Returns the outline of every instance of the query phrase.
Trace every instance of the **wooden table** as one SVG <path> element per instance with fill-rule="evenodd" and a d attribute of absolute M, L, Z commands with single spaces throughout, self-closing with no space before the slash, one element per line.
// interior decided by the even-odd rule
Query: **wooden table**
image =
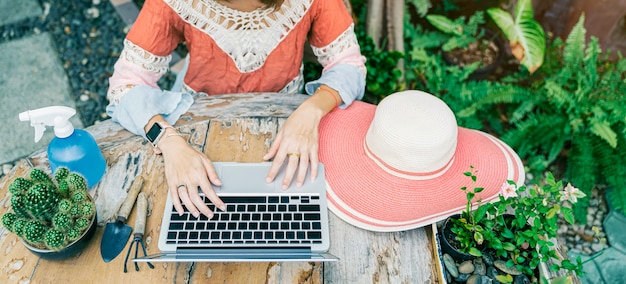
<path fill-rule="evenodd" d="M 113 218 L 135 177 L 141 175 L 146 179 L 143 190 L 150 197 L 145 240 L 149 254 L 159 253 L 157 246 L 162 215 L 167 194 L 162 157 L 153 154 L 151 147 L 145 140 L 124 130 L 117 124 L 109 120 L 87 128 L 96 138 L 107 161 L 107 171 L 101 182 L 89 192 L 96 198 L 99 227 L 86 249 L 76 257 L 61 261 L 50 261 L 39 258 L 26 249 L 17 237 L 0 226 L 0 283 L 158 283 L 404 283 L 440 283 L 434 265 L 431 235 L 429 227 L 394 233 L 378 233 L 359 229 L 330 214 L 331 253 L 339 257 L 341 261 L 332 263 L 299 262 L 237 263 L 157 263 L 155 269 L 150 269 L 142 262 L 139 272 L 130 267 L 128 273 L 123 272 L 124 255 L 129 244 L 119 256 L 109 263 L 104 263 L 100 255 L 100 245 L 105 223 Z M 285 119 L 307 96 L 301 95 L 291 96 L 272 93 L 227 95 L 197 98 L 191 109 L 178 120 L 176 126 L 194 147 L 201 150 L 213 161 L 260 162 Z M 26 173 L 29 168 L 28 160 L 33 166 L 48 168 L 45 151 L 39 151 L 17 162 L 15 167 L 0 182 L 0 215 L 10 209 L 9 184 L 13 179 Z M 133 209 L 127 223 L 132 226 L 135 216 Z"/>

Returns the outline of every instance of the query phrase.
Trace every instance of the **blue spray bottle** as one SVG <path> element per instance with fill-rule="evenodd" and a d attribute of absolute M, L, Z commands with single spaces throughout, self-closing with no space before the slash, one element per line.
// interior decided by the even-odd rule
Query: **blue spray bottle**
<path fill-rule="evenodd" d="M 80 129 L 75 129 L 69 119 L 77 112 L 73 108 L 62 106 L 51 106 L 38 109 L 25 111 L 19 114 L 20 121 L 30 121 L 35 130 L 35 142 L 38 142 L 42 137 L 47 126 L 53 126 L 56 137 L 50 142 L 47 151 L 50 166 L 53 174 L 60 166 L 66 167 L 71 171 L 80 173 L 87 181 L 88 188 L 91 188 L 97 184 L 103 176 L 106 169 L 106 162 L 93 136 L 87 131 Z"/>

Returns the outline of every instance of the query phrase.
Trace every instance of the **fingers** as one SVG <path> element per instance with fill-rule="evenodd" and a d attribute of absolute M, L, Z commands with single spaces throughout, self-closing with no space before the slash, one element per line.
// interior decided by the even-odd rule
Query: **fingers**
<path fill-rule="evenodd" d="M 282 189 L 285 190 L 289 187 L 292 181 L 294 175 L 298 167 L 298 165 L 300 158 L 300 154 L 296 152 L 291 153 L 287 154 L 287 158 L 288 160 L 287 165 L 285 169 L 285 175 L 282 182 Z"/>
<path fill-rule="evenodd" d="M 298 173 L 296 179 L 296 186 L 300 188 L 303 184 L 307 173 L 309 162 L 309 155 L 305 155 L 300 158 L 298 168 Z"/>
<path fill-rule="evenodd" d="M 184 214 L 184 209 L 181 203 L 181 202 L 176 185 L 170 184 L 169 187 L 170 196 L 172 200 L 174 207 L 179 215 L 180 216 Z"/>
<path fill-rule="evenodd" d="M 282 137 L 282 132 L 279 132 L 276 137 L 275 141 L 271 145 L 267 153 L 264 155 L 263 160 L 269 160 L 275 156 L 278 151 L 279 147 L 281 143 Z"/>

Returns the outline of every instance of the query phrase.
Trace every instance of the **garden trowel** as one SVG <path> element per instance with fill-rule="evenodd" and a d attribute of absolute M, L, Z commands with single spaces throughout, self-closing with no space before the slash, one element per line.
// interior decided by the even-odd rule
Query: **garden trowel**
<path fill-rule="evenodd" d="M 138 194 L 143 186 L 144 181 L 143 177 L 138 176 L 133 182 L 125 200 L 118 212 L 116 221 L 107 223 L 102 238 L 100 250 L 104 262 L 109 262 L 115 258 L 124 248 L 128 241 L 132 231 L 131 227 L 125 224 L 128 217 L 133 207 Z"/>

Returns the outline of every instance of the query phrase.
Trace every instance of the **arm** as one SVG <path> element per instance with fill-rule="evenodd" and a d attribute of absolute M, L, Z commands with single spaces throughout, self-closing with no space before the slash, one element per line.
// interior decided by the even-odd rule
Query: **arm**
<path fill-rule="evenodd" d="M 213 214 L 198 194 L 198 186 L 218 208 L 225 209 L 225 205 L 217 196 L 211 186 L 211 182 L 217 185 L 221 184 L 209 159 L 202 153 L 191 147 L 177 132 L 172 126 L 183 113 L 187 111 L 193 102 L 192 96 L 186 93 L 163 91 L 159 89 L 157 82 L 161 76 L 167 72 L 170 54 L 182 39 L 182 24 L 179 17 L 160 0 L 148 0 L 145 4 L 124 43 L 124 49 L 115 65 L 115 69 L 110 81 L 108 95 L 110 103 L 107 107 L 107 114 L 115 121 L 131 132 L 144 137 L 146 132 L 156 123 L 160 123 L 164 128 L 164 132 L 158 141 L 155 150 L 163 155 L 167 185 L 176 209 L 181 215 L 184 211 L 181 200 L 190 213 L 197 217 L 201 213 L 212 218 Z"/>
<path fill-rule="evenodd" d="M 311 96 L 296 109 L 289 117 L 279 132 L 274 142 L 265 156 L 265 160 L 273 159 L 271 167 L 267 177 L 267 182 L 273 181 L 286 160 L 285 177 L 281 183 L 284 190 L 290 185 L 297 169 L 296 186 L 302 186 L 310 163 L 311 167 L 310 179 L 315 179 L 318 171 L 318 127 L 322 117 L 337 107 L 345 108 L 356 99 L 362 99 L 365 87 L 365 59 L 360 53 L 360 49 L 353 28 L 352 21 L 341 1 L 336 0 L 330 1 L 318 1 L 319 7 L 316 7 L 316 18 L 311 33 L 310 41 L 313 46 L 313 50 L 324 69 L 320 79 L 306 84 L 305 89 Z"/>

